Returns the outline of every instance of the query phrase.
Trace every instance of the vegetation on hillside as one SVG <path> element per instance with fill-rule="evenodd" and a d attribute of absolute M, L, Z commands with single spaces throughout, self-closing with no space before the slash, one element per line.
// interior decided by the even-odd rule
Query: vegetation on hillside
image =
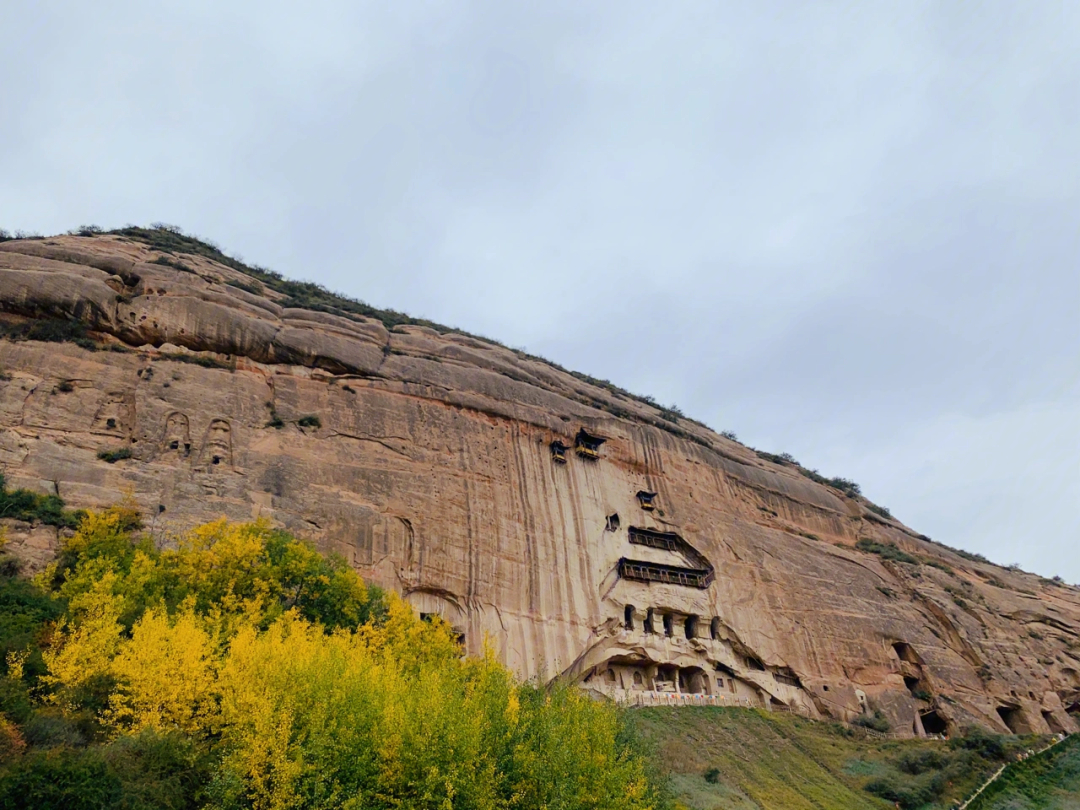
<path fill-rule="evenodd" d="M 1005 772 L 969 805 L 968 810 L 1069 810 L 1076 807 L 1080 801 L 1080 735 L 1075 735 L 1049 750 L 1010 765 Z"/>
<path fill-rule="evenodd" d="M 975 790 L 979 784 L 1019 750 L 1033 745 L 1032 739 L 998 736 L 976 729 L 947 743 L 928 740 L 877 740 L 841 725 L 807 720 L 794 715 L 733 708 L 685 707 L 639 709 L 632 717 L 637 732 L 659 752 L 664 766 L 669 769 L 676 800 L 692 810 L 857 810 L 900 807 L 906 810 L 943 810 Z"/>
<path fill-rule="evenodd" d="M 208 523 L 179 538 L 175 548 L 159 549 L 141 532 L 138 514 L 127 505 L 86 514 L 52 566 L 31 582 L 15 575 L 14 564 L 0 567 L 0 808 L 287 808 L 662 808 L 667 804 L 618 711 L 573 689 L 520 683 L 491 657 L 464 659 L 453 632 L 443 622 L 422 622 L 402 600 L 367 586 L 341 558 L 326 558 L 292 536 L 263 524 Z"/>

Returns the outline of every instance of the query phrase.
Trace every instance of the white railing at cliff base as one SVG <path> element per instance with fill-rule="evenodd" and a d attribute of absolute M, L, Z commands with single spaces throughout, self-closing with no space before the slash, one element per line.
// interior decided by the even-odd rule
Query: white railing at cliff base
<path fill-rule="evenodd" d="M 647 707 L 656 706 L 734 706 L 746 708 L 753 708 L 755 704 L 749 698 L 732 696 L 701 694 L 690 694 L 648 691 L 629 691 L 616 698 L 617 702 L 629 706 Z"/>

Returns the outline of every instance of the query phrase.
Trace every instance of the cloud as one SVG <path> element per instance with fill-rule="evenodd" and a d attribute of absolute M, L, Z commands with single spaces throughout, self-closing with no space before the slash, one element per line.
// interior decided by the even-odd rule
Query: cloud
<path fill-rule="evenodd" d="M 1080 160 L 1080 7 L 1064 4 L 979 7 L 916 2 L 901 6 L 683 3 L 312 3 L 146 4 L 114 0 L 93 5 L 64 2 L 2 7 L 0 73 L 6 80 L 0 127 L 0 225 L 55 233 L 83 223 L 174 222 L 254 261 L 368 300 L 483 333 L 671 403 L 764 449 L 789 452 L 826 473 L 850 476 L 912 526 L 946 542 L 1080 581 L 1075 504 L 1080 468 L 1067 451 L 1080 437 L 1080 272 Z"/>

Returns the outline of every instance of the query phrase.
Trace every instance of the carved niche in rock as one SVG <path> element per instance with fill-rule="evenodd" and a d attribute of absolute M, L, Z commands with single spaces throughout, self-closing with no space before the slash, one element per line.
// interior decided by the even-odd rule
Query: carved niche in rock
<path fill-rule="evenodd" d="M 226 419 L 213 419 L 209 425 L 200 458 L 200 463 L 204 465 L 211 470 L 216 467 L 231 467 L 233 463 L 231 424 Z"/>
<path fill-rule="evenodd" d="M 180 412 L 173 412 L 167 416 L 159 448 L 159 456 L 181 460 L 186 459 L 190 456 L 192 446 L 188 416 Z"/>
<path fill-rule="evenodd" d="M 107 392 L 98 406 L 94 416 L 91 429 L 94 433 L 120 437 L 127 436 L 130 432 L 135 420 L 135 409 L 134 398 L 129 392 L 119 391 Z"/>

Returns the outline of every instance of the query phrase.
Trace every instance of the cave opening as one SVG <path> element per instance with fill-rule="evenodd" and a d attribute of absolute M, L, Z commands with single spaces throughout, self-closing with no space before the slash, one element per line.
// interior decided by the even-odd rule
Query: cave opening
<path fill-rule="evenodd" d="M 654 609 L 648 607 L 643 627 L 645 633 L 650 634 L 655 634 L 654 619 Z"/>
<path fill-rule="evenodd" d="M 1071 715 L 1080 716 L 1080 701 L 1077 701 L 1066 707 L 1066 712 Z"/>
<path fill-rule="evenodd" d="M 1042 713 L 1043 718 L 1053 734 L 1066 733 L 1066 730 L 1061 722 L 1057 718 L 1052 711 L 1047 710 L 1043 710 Z"/>
<path fill-rule="evenodd" d="M 680 691 L 685 694 L 706 694 L 708 691 L 708 681 L 704 671 L 699 668 L 693 667 L 680 670 L 678 675 Z"/>
<path fill-rule="evenodd" d="M 905 642 L 895 642 L 892 646 L 898 657 L 901 661 L 905 661 L 912 664 L 922 664 L 921 660 L 911 645 Z"/>
<path fill-rule="evenodd" d="M 616 532 L 619 528 L 621 523 L 618 513 L 613 513 L 606 518 L 606 530 L 609 532 Z"/>
<path fill-rule="evenodd" d="M 914 694 L 919 684 L 919 679 L 912 677 L 908 676 L 904 676 L 903 680 L 908 690 Z"/>
<path fill-rule="evenodd" d="M 721 623 L 719 617 L 715 617 L 711 620 L 710 627 L 710 635 L 713 641 L 720 640 Z"/>
<path fill-rule="evenodd" d="M 693 639 L 697 637 L 698 633 L 698 629 L 699 617 L 692 615 L 687 617 L 684 623 L 684 628 L 686 639 Z"/>
<path fill-rule="evenodd" d="M 665 613 L 662 618 L 663 625 L 665 636 L 672 637 L 674 633 L 674 616 L 670 613 Z"/>
<path fill-rule="evenodd" d="M 920 715 L 920 719 L 925 733 L 933 735 L 948 733 L 948 725 L 944 718 L 935 711 L 930 711 Z"/>
<path fill-rule="evenodd" d="M 626 630 L 634 630 L 634 614 L 635 610 L 634 606 L 629 604 L 625 606 L 624 613 L 624 626 Z"/>
<path fill-rule="evenodd" d="M 999 706 L 996 710 L 997 714 L 1013 734 L 1021 734 L 1025 731 L 1022 711 L 1019 707 L 1013 706 Z"/>

